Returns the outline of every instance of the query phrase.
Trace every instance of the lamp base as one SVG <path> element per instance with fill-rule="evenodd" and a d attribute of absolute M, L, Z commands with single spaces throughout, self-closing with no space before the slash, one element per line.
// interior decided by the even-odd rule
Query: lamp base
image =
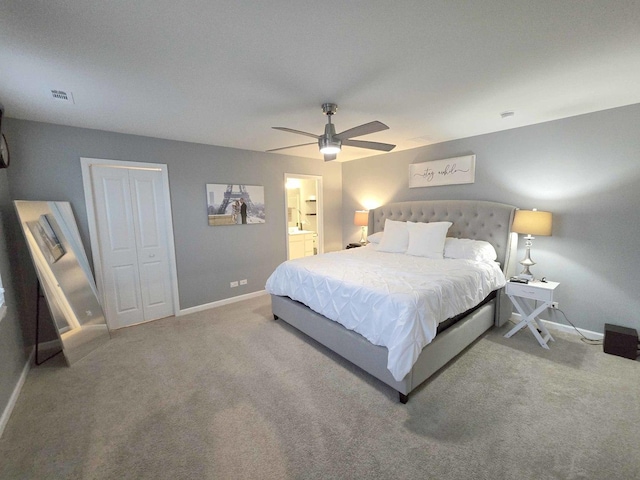
<path fill-rule="evenodd" d="M 525 258 L 519 262 L 524 268 L 522 272 L 517 277 L 527 279 L 530 280 L 534 279 L 533 275 L 528 268 L 536 264 L 530 257 L 530 253 L 531 241 L 534 238 L 530 236 L 525 237 L 527 241 L 526 244 L 526 249 Z"/>
<path fill-rule="evenodd" d="M 367 241 L 365 237 L 365 228 L 367 228 L 363 226 L 362 228 L 361 226 L 361 237 L 360 241 L 361 245 L 365 245 Z"/>

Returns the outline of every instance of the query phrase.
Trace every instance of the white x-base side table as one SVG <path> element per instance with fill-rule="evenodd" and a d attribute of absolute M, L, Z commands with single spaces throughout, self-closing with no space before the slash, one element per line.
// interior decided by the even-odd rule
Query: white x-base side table
<path fill-rule="evenodd" d="M 552 306 L 554 290 L 560 283 L 550 281 L 544 282 L 535 281 L 524 284 L 512 282 L 507 282 L 505 289 L 506 293 L 518 312 L 521 316 L 521 321 L 505 335 L 505 338 L 509 338 L 525 327 L 528 327 L 543 348 L 549 349 L 548 342 L 555 341 L 547 329 L 537 316 L 546 309 Z M 527 301 L 534 300 L 542 302 L 540 305 L 534 307 Z"/>

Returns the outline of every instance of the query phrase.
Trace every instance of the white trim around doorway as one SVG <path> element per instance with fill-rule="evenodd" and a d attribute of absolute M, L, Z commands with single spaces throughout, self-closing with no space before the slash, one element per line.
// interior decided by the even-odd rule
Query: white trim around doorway
<path fill-rule="evenodd" d="M 291 173 L 284 173 L 284 196 L 285 194 L 284 203 L 285 233 L 287 260 L 289 257 L 288 226 L 287 220 L 288 216 L 287 206 L 288 208 L 287 191 L 286 187 L 288 179 L 308 179 L 316 181 L 316 206 L 318 233 L 318 254 L 324 253 L 324 231 L 323 210 L 324 206 L 323 195 L 323 177 L 318 175 L 301 174 Z"/>

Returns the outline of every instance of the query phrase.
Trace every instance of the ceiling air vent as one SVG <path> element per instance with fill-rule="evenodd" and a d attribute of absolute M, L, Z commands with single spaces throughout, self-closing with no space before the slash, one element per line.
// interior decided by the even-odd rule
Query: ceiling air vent
<path fill-rule="evenodd" d="M 57 100 L 71 103 L 75 103 L 73 99 L 73 95 L 72 92 L 67 92 L 60 90 L 51 90 L 51 94 L 54 99 Z"/>

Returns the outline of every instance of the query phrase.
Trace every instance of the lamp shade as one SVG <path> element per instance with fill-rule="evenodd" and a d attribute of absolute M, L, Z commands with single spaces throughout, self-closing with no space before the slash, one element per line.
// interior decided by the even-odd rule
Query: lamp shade
<path fill-rule="evenodd" d="M 552 231 L 552 216 L 551 212 L 532 210 L 516 210 L 512 228 L 513 232 L 524 234 L 546 236 L 550 236 Z"/>
<path fill-rule="evenodd" d="M 364 226 L 368 226 L 368 221 L 369 213 L 370 212 L 362 210 L 364 211 L 357 211 L 355 212 L 354 221 L 354 225 L 364 227 Z"/>

